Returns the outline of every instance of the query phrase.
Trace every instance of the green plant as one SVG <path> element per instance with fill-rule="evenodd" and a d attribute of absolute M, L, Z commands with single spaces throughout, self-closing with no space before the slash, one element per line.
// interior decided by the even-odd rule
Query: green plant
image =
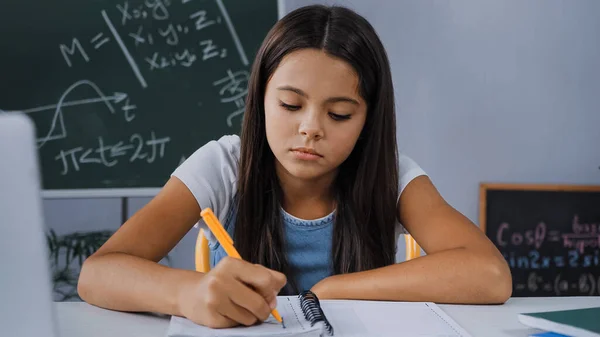
<path fill-rule="evenodd" d="M 80 270 L 84 260 L 96 251 L 109 239 L 113 232 L 108 230 L 88 232 L 77 232 L 61 236 L 57 236 L 51 228 L 46 236 L 49 250 L 49 254 L 52 276 L 54 295 L 56 301 L 82 300 L 78 297 L 77 288 L 77 284 Z"/>
<path fill-rule="evenodd" d="M 81 301 L 77 291 L 77 284 L 83 261 L 95 252 L 109 239 L 113 232 L 108 230 L 85 232 L 76 232 L 61 236 L 56 235 L 55 231 L 50 229 L 46 236 L 49 250 L 49 254 L 52 277 L 54 297 L 54 301 Z M 165 260 L 167 264 L 170 264 L 170 257 L 166 255 Z"/>

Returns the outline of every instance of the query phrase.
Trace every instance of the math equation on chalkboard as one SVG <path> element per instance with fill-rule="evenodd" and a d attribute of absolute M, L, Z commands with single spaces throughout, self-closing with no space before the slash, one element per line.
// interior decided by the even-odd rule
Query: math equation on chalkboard
<path fill-rule="evenodd" d="M 513 296 L 600 296 L 600 188 L 593 186 L 564 186 L 522 185 L 482 185 L 482 205 L 480 217 L 481 226 L 488 237 L 500 251 L 509 265 L 513 278 Z"/>
<path fill-rule="evenodd" d="M 45 190 L 161 188 L 174 169 L 206 143 L 226 135 L 239 133 L 248 93 L 251 68 L 255 55 L 268 32 L 277 20 L 277 0 L 104 0 L 92 1 L 62 0 L 57 3 L 38 0 L 32 2 L 11 2 L 0 11 L 0 28 L 12 32 L 3 39 L 4 49 L 0 66 L 0 113 L 6 112 L 27 114 L 34 122 Z"/>

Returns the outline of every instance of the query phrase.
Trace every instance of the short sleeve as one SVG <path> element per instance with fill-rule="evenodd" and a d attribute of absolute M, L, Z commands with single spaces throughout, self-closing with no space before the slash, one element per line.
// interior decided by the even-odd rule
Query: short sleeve
<path fill-rule="evenodd" d="M 228 135 L 207 143 L 196 151 L 175 169 L 171 176 L 176 177 L 184 183 L 193 195 L 201 208 L 211 208 L 220 221 L 224 222 L 229 210 L 232 205 L 235 194 L 237 182 L 237 172 L 240 154 L 240 138 L 235 135 Z M 214 241 L 211 231 L 206 231 L 208 240 Z M 201 220 L 196 226 L 206 226 Z"/>
<path fill-rule="evenodd" d="M 411 158 L 404 154 L 399 153 L 399 170 L 398 195 L 397 202 L 399 202 L 400 197 L 402 193 L 408 184 L 414 179 L 419 176 L 427 175 L 425 171 Z M 401 234 L 406 234 L 408 233 L 402 224 L 396 221 L 396 238 Z"/>

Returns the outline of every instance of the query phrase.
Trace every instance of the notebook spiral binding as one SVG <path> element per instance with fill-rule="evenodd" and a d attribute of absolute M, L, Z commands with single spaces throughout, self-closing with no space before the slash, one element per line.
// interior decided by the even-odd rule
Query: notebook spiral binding
<path fill-rule="evenodd" d="M 318 297 L 314 293 L 308 290 L 301 292 L 298 296 L 300 301 L 300 305 L 306 319 L 308 321 L 311 323 L 311 327 L 318 322 L 324 322 L 326 330 L 330 336 L 334 336 L 334 330 L 332 325 L 330 324 L 321 308 L 320 303 Z"/>

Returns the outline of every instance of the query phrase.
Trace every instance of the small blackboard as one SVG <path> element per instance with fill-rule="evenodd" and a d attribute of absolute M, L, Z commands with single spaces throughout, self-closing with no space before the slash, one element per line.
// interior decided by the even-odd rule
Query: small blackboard
<path fill-rule="evenodd" d="M 480 184 L 480 227 L 500 251 L 508 263 L 512 273 L 514 297 L 569 296 L 600 296 L 600 186 L 543 185 L 509 184 Z"/>

